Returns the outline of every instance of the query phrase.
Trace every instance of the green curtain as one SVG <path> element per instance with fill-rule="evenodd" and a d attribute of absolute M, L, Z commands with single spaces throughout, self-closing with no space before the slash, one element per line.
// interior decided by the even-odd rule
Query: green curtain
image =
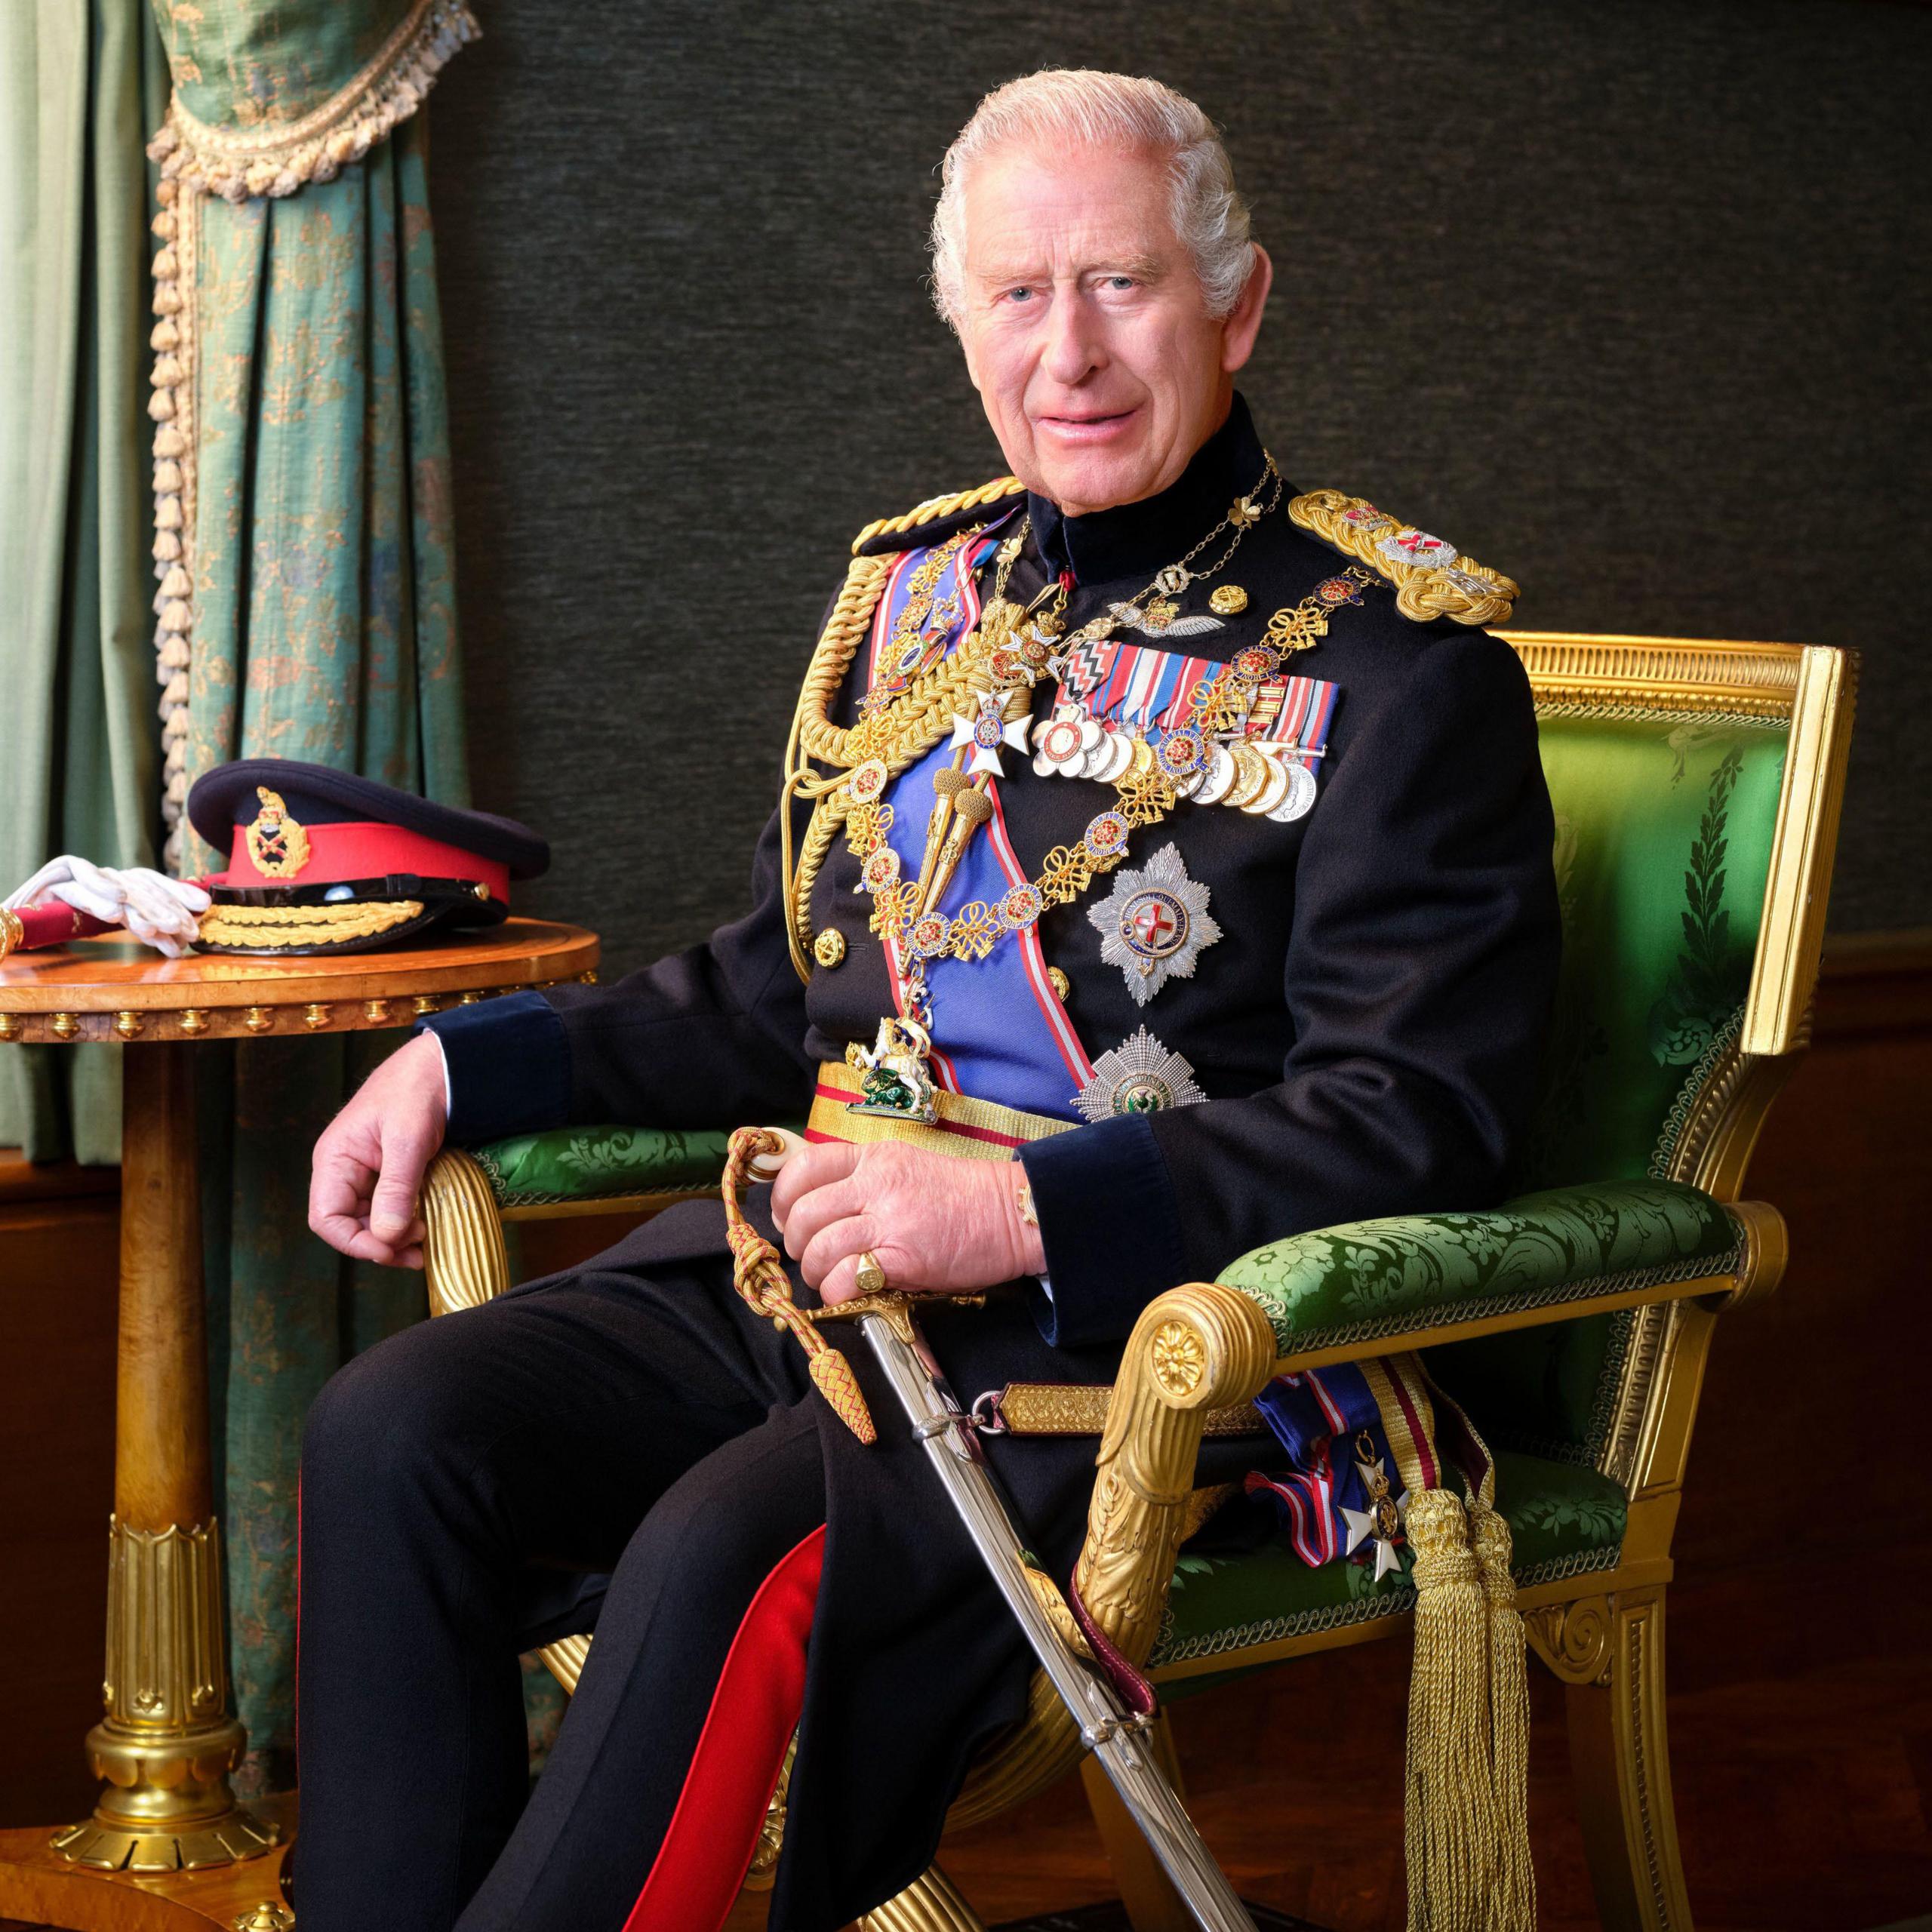
<path fill-rule="evenodd" d="M 162 164 L 153 371 L 158 560 L 164 572 L 158 644 L 171 865 L 189 874 L 219 862 L 180 818 L 187 788 L 200 773 L 233 758 L 272 755 L 328 764 L 459 804 L 466 801 L 442 358 L 420 101 L 430 75 L 472 28 L 451 7 L 392 0 L 156 0 L 175 81 L 167 122 L 149 150 Z M 342 1360 L 423 1314 L 420 1277 L 344 1264 L 307 1232 L 307 1151 L 354 1081 L 399 1038 L 389 1033 L 204 1049 L 204 1187 L 219 1494 L 223 1498 L 235 1702 L 251 1746 L 237 1788 L 254 1793 L 293 1783 L 296 1478 L 300 1430 L 308 1403 Z"/>
<path fill-rule="evenodd" d="M 50 856 L 69 851 L 115 866 L 154 863 L 158 798 L 148 558 L 150 480 L 143 442 L 148 295 L 145 135 L 162 111 L 165 64 L 140 0 L 11 0 L 0 9 L 0 683 L 7 703 L 0 757 L 0 892 L 20 883 Z M 31 1158 L 118 1159 L 118 1060 L 112 1051 L 14 1048 L 0 1053 L 0 1144 L 22 1144 Z"/>

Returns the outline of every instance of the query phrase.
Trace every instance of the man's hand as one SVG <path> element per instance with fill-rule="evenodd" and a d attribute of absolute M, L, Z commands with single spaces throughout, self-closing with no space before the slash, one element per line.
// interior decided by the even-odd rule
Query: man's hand
<path fill-rule="evenodd" d="M 417 1209 L 422 1175 L 442 1142 L 446 1121 L 443 1060 L 438 1043 L 426 1034 L 411 1040 L 381 1063 L 318 1139 L 312 1155 L 309 1225 L 323 1240 L 347 1256 L 390 1266 L 422 1267 L 423 1225 Z"/>
<path fill-rule="evenodd" d="M 1039 1229 L 1021 1219 L 1018 1201 L 1024 1172 L 1016 1163 L 956 1159 L 889 1142 L 874 1144 L 818 1143 L 788 1160 L 774 1184 L 772 1211 L 788 1254 L 800 1263 L 804 1281 L 831 1304 L 854 1298 L 860 1253 L 870 1249 L 893 1288 L 923 1292 L 971 1293 L 1044 1271 Z"/>

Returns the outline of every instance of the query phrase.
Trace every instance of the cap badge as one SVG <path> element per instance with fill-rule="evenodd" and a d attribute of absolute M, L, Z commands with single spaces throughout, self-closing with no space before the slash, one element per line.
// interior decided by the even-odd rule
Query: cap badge
<path fill-rule="evenodd" d="M 1222 937 L 1221 928 L 1208 912 L 1210 888 L 1190 878 L 1177 845 L 1171 842 L 1152 855 L 1143 868 L 1121 869 L 1107 898 L 1089 908 L 1089 919 L 1103 935 L 1102 957 L 1121 970 L 1135 1003 L 1143 1006 L 1171 977 L 1192 977 L 1201 951 Z"/>
<path fill-rule="evenodd" d="M 289 813 L 281 795 L 267 787 L 256 788 L 260 806 L 257 816 L 245 829 L 245 843 L 255 868 L 266 878 L 291 878 L 300 872 L 309 858 L 309 844 L 306 829 Z"/>
<path fill-rule="evenodd" d="M 1193 1079 L 1191 1063 L 1167 1049 L 1143 1026 L 1118 1048 L 1105 1051 L 1094 1063 L 1094 1076 L 1073 1099 L 1073 1104 L 1089 1122 L 1097 1124 L 1113 1116 L 1143 1115 L 1203 1102 L 1207 1097 Z"/>

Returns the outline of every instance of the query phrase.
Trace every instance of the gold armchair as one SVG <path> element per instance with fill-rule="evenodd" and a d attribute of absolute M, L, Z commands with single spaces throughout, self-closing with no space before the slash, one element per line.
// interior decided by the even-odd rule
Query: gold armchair
<path fill-rule="evenodd" d="M 1404 1217 L 1297 1236 L 1232 1261 L 1219 1282 L 1180 1285 L 1155 1298 L 1136 1324 L 1112 1391 L 1010 1388 L 1000 1408 L 1012 1427 L 1097 1435 L 1097 1477 L 1078 1574 L 1082 1598 L 1109 1638 L 1174 1696 L 1191 1684 L 1404 1629 L 1414 1593 L 1399 1576 L 1373 1583 L 1346 1563 L 1309 1571 L 1283 1549 L 1176 1571 L 1183 1543 L 1227 1493 L 1194 1487 L 1203 1432 L 1253 1429 L 1252 1398 L 1277 1374 L 1420 1348 L 1499 1447 L 1498 1499 L 1515 1537 L 1518 1595 L 1534 1653 L 1567 1686 L 1569 1733 L 1592 1877 L 1604 1923 L 1659 1932 L 1690 1924 L 1672 1811 L 1662 1648 L 1672 1534 L 1705 1360 L 1720 1312 L 1773 1289 L 1786 1260 L 1783 1223 L 1774 1208 L 1739 1200 L 1757 1131 L 1806 1041 L 1851 722 L 1852 660 L 1818 647 L 1507 633 L 1531 675 L 1557 823 L 1567 955 L 1546 1100 L 1522 1172 L 1529 1192 L 1491 1213 Z M 691 1187 L 709 1149 L 683 1136 L 667 1168 L 658 1137 L 613 1129 L 602 1142 L 574 1130 L 584 1186 L 509 1172 L 532 1148 L 444 1152 L 426 1187 L 426 1265 L 434 1313 L 476 1304 L 509 1285 L 502 1222 L 557 1212 L 650 1212 Z M 1037 1675 L 1026 1718 L 977 1764 L 948 1820 L 949 1828 L 989 1818 L 1063 1775 L 1081 1756 L 1072 1721 Z M 1137 1932 L 1167 1932 L 1186 1921 L 1104 1780 L 1088 1770 L 1088 1789 Z M 971 1932 L 979 1921 L 937 1867 L 865 1921 L 875 1932 Z M 783 1826 L 783 1784 L 749 1884 L 768 1884 Z M 544 1653 L 567 1690 L 575 1684 L 589 1639 L 570 1639 Z"/>

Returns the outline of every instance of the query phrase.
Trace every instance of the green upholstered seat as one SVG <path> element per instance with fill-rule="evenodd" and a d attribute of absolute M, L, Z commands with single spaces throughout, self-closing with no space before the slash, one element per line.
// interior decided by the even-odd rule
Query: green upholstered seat
<path fill-rule="evenodd" d="M 1417 1595 L 1406 1571 L 1391 1573 L 1376 1583 L 1372 1566 L 1342 1560 L 1311 1568 L 1282 1540 L 1252 1553 L 1226 1558 L 1182 1552 L 1149 1668 L 1155 1671 L 1410 1610 Z M 1616 1564 L 1623 1537 L 1627 1502 L 1617 1483 L 1590 1469 L 1502 1451 L 1497 1457 L 1497 1500 L 1512 1531 L 1515 1579 L 1524 1588 Z"/>

